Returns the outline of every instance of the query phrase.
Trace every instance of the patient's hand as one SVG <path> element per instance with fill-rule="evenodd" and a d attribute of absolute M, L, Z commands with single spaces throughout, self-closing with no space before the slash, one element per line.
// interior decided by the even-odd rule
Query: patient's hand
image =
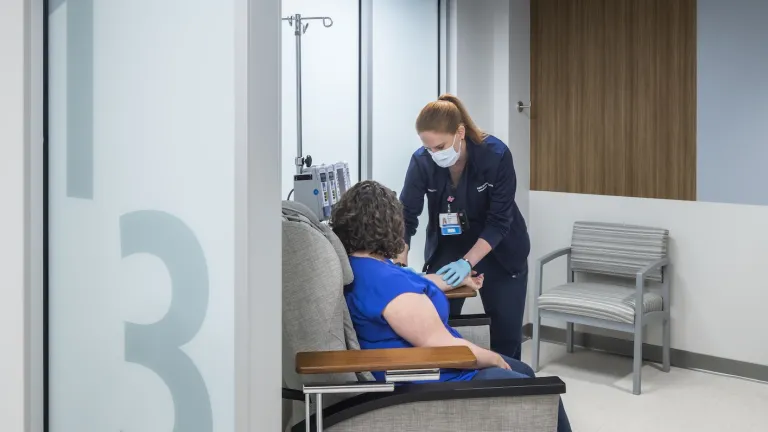
<path fill-rule="evenodd" d="M 471 288 L 476 291 L 482 288 L 484 279 L 484 275 L 482 274 L 478 275 L 477 272 L 473 271 L 471 276 L 469 276 L 463 281 L 461 286 L 467 286 Z"/>
<path fill-rule="evenodd" d="M 480 289 L 483 285 L 484 275 L 479 275 L 475 272 L 472 272 L 472 275 L 466 278 L 459 286 L 467 286 L 471 288 L 476 291 Z M 446 292 L 456 288 L 447 284 L 442 278 L 442 277 L 435 274 L 424 274 L 423 277 L 433 282 L 441 291 Z"/>

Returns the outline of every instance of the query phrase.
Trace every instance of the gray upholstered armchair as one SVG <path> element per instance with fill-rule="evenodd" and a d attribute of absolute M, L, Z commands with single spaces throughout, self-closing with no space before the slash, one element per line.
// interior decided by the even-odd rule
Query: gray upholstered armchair
<path fill-rule="evenodd" d="M 440 368 L 472 368 L 477 361 L 467 347 L 417 348 L 393 350 L 360 350 L 343 295 L 343 286 L 354 279 L 341 243 L 327 226 L 320 223 L 308 209 L 291 201 L 283 204 L 283 390 L 285 426 L 296 432 L 305 430 L 352 431 L 444 432 L 473 430 L 480 431 L 528 432 L 556 430 L 559 395 L 565 392 L 565 384 L 556 377 L 513 380 L 420 384 L 408 384 L 415 380 L 430 380 L 438 377 Z M 486 321 L 465 317 L 462 324 L 480 332 Z M 371 371 L 386 371 L 387 382 L 374 382 Z"/>
<path fill-rule="evenodd" d="M 663 371 L 668 372 L 670 368 L 670 288 L 666 270 L 669 264 L 668 253 L 668 231 L 663 229 L 593 222 L 577 222 L 574 226 L 571 246 L 551 253 L 538 260 L 532 315 L 533 319 L 533 356 L 531 365 L 537 372 L 539 367 L 540 329 L 542 317 L 566 322 L 566 344 L 568 353 L 573 352 L 573 327 L 575 323 L 630 333 L 634 336 L 633 391 L 637 396 L 641 391 L 642 345 L 645 325 L 660 323 L 663 325 Z M 562 256 L 567 256 L 567 283 L 543 292 L 543 271 L 546 264 Z M 661 285 L 660 293 L 649 290 L 648 281 Z M 590 275 L 608 277 L 613 279 L 597 281 L 588 279 Z M 577 279 L 576 275 L 584 277 Z"/>

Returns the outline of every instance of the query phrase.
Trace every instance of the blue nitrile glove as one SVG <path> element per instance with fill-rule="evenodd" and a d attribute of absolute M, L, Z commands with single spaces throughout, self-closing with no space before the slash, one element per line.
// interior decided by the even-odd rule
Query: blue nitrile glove
<path fill-rule="evenodd" d="M 441 268 L 436 274 L 443 276 L 443 280 L 454 288 L 459 286 L 470 274 L 472 270 L 469 262 L 464 259 L 460 259 Z"/>

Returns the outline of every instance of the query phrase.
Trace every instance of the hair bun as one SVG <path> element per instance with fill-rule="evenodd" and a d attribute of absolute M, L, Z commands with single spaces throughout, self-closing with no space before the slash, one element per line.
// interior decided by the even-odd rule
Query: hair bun
<path fill-rule="evenodd" d="M 422 110 L 417 118 L 416 127 L 418 133 L 429 130 L 430 131 L 448 133 L 452 134 L 456 132 L 460 124 L 463 124 L 467 130 L 467 136 L 473 143 L 478 144 L 482 143 L 485 139 L 487 135 L 481 130 L 476 125 L 470 116 L 461 100 L 455 95 L 448 93 L 444 93 L 438 97 L 437 101 L 428 103 Z M 452 107 L 437 103 L 443 101 L 451 103 Z"/>
<path fill-rule="evenodd" d="M 459 99 L 457 97 L 449 93 L 445 93 L 441 95 L 438 98 L 439 101 L 447 101 L 455 104 L 457 99 Z"/>

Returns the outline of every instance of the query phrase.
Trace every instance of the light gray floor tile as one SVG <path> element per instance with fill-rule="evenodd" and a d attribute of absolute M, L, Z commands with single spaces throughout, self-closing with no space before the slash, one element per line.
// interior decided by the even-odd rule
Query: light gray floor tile
<path fill-rule="evenodd" d="M 575 432 L 638 432 L 642 431 L 665 432 L 692 431 L 701 432 L 716 431 L 737 432 L 768 431 L 768 384 L 754 382 L 707 373 L 674 368 L 669 374 L 659 370 L 659 365 L 645 364 L 643 368 L 643 393 L 639 396 L 632 395 L 632 359 L 602 353 L 579 350 L 569 356 L 563 346 L 542 342 L 541 367 L 540 376 L 557 375 L 566 382 L 567 392 L 563 399 Z M 530 341 L 523 344 L 523 361 L 530 362 Z"/>

